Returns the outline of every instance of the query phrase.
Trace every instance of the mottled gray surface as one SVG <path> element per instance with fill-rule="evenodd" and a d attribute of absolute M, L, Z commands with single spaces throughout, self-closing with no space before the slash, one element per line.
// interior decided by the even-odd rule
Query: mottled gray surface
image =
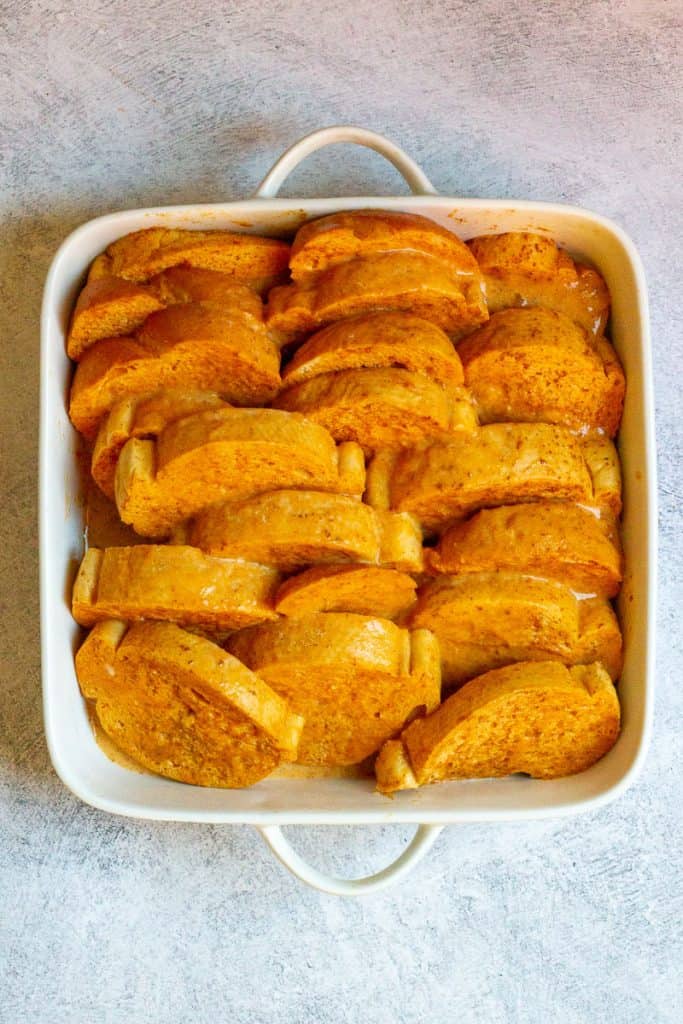
<path fill-rule="evenodd" d="M 639 1024 L 681 1021 L 681 684 L 680 407 L 681 340 L 680 249 L 680 5 L 675 0 L 440 3 L 213 3 L 0 2 L 0 123 L 2 516 L 0 520 L 2 575 L 0 730 L 0 1022 L 91 1022 L 331 1022 L 537 1022 Z M 252 829 L 138 823 L 112 818 L 81 805 L 59 784 L 48 763 L 40 717 L 35 498 L 39 303 L 45 270 L 58 243 L 74 226 L 98 213 L 141 205 L 239 197 L 249 191 L 281 150 L 310 128 L 351 121 L 386 132 L 419 160 L 438 187 L 452 194 L 560 199 L 598 210 L 624 224 L 644 255 L 652 296 L 661 492 L 661 571 L 658 686 L 654 740 L 643 776 L 633 789 L 607 810 L 565 822 L 451 828 L 406 885 L 358 902 L 321 896 L 300 886 L 273 861 Z M 408 829 L 302 829 L 296 840 L 313 861 L 349 875 L 383 864 L 407 840 Z M 291 195 L 394 190 L 397 178 L 373 154 L 337 150 L 314 158 L 291 182 Z"/>

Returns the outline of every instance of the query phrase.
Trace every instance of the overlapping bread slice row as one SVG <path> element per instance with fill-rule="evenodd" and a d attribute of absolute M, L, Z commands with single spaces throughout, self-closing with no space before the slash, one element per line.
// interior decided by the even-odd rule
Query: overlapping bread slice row
<path fill-rule="evenodd" d="M 154 231 L 124 238 L 94 263 L 93 283 L 109 280 L 109 297 L 131 280 L 165 307 L 123 316 L 117 298 L 89 317 L 98 295 L 89 283 L 76 307 L 68 346 L 82 358 L 72 389 L 72 419 L 86 435 L 95 436 L 92 475 L 139 535 L 175 542 L 87 552 L 74 592 L 74 613 L 84 625 L 97 624 L 79 655 L 79 678 L 106 731 L 142 764 L 171 777 L 211 785 L 247 785 L 287 759 L 326 765 L 354 764 L 373 753 L 412 718 L 433 711 L 440 704 L 439 661 L 448 689 L 496 666 L 546 658 L 566 665 L 603 662 L 618 675 L 621 638 L 607 599 L 621 579 L 618 536 L 612 519 L 620 504 L 617 454 L 602 434 L 579 438 L 571 429 L 617 430 L 624 375 L 602 334 L 609 300 L 595 272 L 576 267 L 552 242 L 532 236 L 501 236 L 481 269 L 457 237 L 418 217 L 367 212 L 324 218 L 299 230 L 289 261 L 294 283 L 271 289 L 265 317 L 255 290 L 282 272 L 282 243 L 251 239 L 240 258 L 240 235 Z M 480 686 L 488 696 L 476 713 L 502 720 L 515 701 L 552 702 L 558 685 L 567 698 L 562 716 L 587 715 L 614 691 L 600 666 L 583 673 L 550 665 L 545 690 L 530 665 L 531 688 L 499 679 L 501 705 L 477 678 L 457 694 Z M 612 700 L 610 728 L 583 731 L 566 763 L 556 745 L 552 770 L 541 737 L 523 758 L 513 723 L 505 745 L 477 774 L 560 774 L 586 767 L 614 741 L 619 704 Z M 379 761 L 379 783 L 385 791 L 438 778 L 432 769 L 408 774 L 404 741 L 394 739 Z M 187 635 L 207 673 L 224 672 L 232 697 L 179 668 L 168 652 Z M 494 279 L 532 309 L 506 310 L 489 318 L 483 296 Z M 223 772 L 203 756 L 219 706 L 230 727 L 221 738 Z M 239 704 L 246 667 L 260 680 L 248 712 Z M 261 763 L 248 745 L 227 755 L 235 730 L 270 752 Z M 127 708 L 139 687 L 155 697 L 134 723 Z M 205 632 L 201 638 L 165 621 L 116 628 L 112 622 L 157 618 Z M 121 339 L 95 337 L 104 330 L 129 330 L 137 317 L 130 350 Z M 155 684 L 159 672 L 173 682 L 173 700 Z M 442 775 L 474 774 L 451 759 Z M 422 535 L 442 537 L 422 555 Z M 115 678 L 122 688 L 107 717 Z M 574 590 L 597 594 L 592 601 L 577 601 Z M 550 716 L 545 736 L 563 733 Z M 286 352 L 281 389 L 278 348 Z M 266 682 L 281 703 L 264 700 Z M 273 397 L 273 409 L 251 408 Z"/>

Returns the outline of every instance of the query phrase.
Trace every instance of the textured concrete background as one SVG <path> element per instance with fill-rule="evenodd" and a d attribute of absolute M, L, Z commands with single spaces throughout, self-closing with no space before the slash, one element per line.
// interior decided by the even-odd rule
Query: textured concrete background
<path fill-rule="evenodd" d="M 508 1022 L 648 1024 L 682 1021 L 681 976 L 681 591 L 680 500 L 681 247 L 681 8 L 677 0 L 438 3 L 290 3 L 18 2 L 0 0 L 0 368 L 2 589 L 0 723 L 0 1022 L 80 1022 L 345 1024 L 349 1022 Z M 66 792 L 49 767 L 40 716 L 35 505 L 39 303 L 44 274 L 58 242 L 77 224 L 101 212 L 142 205 L 244 197 L 284 147 L 313 127 L 351 121 L 388 133 L 421 163 L 437 186 L 451 194 L 563 200 L 598 210 L 622 223 L 641 249 L 651 286 L 661 483 L 661 574 L 657 711 L 653 746 L 641 781 L 610 809 L 566 822 L 450 828 L 406 885 L 358 902 L 321 896 L 301 887 L 271 859 L 254 830 L 119 821 L 83 806 Z M 383 864 L 400 849 L 408 829 L 301 829 L 296 842 L 313 861 L 348 876 Z M 317 156 L 291 182 L 290 194 L 380 193 L 398 188 L 394 172 L 372 154 L 336 149 Z"/>

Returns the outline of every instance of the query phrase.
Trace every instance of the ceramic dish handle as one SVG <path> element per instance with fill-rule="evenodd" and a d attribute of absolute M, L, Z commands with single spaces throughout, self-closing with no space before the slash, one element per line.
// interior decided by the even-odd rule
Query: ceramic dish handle
<path fill-rule="evenodd" d="M 375 874 L 355 879 L 343 879 L 328 875 L 309 864 L 293 848 L 283 834 L 280 826 L 268 826 L 259 828 L 261 835 L 279 861 L 293 874 L 306 884 L 325 893 L 343 896 L 360 896 L 382 889 L 397 881 L 409 872 L 430 849 L 442 831 L 443 826 L 419 825 L 412 839 L 404 851 L 390 864 Z"/>
<path fill-rule="evenodd" d="M 402 149 L 380 134 L 359 127 L 338 125 L 316 131 L 304 137 L 290 147 L 274 164 L 254 192 L 254 198 L 274 198 L 287 177 L 308 155 L 325 146 L 338 143 L 354 143 L 374 150 L 390 161 L 407 182 L 413 194 L 420 195 L 437 195 L 437 191 L 422 170 Z"/>

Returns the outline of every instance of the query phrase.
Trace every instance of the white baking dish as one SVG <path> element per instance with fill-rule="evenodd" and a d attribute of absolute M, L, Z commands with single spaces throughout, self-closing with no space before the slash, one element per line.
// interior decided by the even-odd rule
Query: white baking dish
<path fill-rule="evenodd" d="M 85 802 L 110 812 L 142 818 L 257 825 L 279 858 L 305 881 L 329 892 L 357 893 L 384 885 L 403 874 L 431 844 L 444 824 L 471 821 L 497 821 L 577 813 L 612 800 L 632 782 L 644 758 L 650 726 L 653 695 L 656 522 L 656 493 L 651 364 L 646 289 L 640 258 L 628 237 L 612 222 L 581 209 L 544 203 L 462 199 L 437 195 L 420 169 L 386 138 L 359 129 L 338 126 L 304 138 L 281 158 L 256 192 L 256 197 L 242 202 L 126 211 L 92 220 L 71 234 L 57 252 L 46 280 L 42 317 L 40 508 L 42 649 L 45 729 L 54 767 L 65 784 Z M 599 763 L 579 776 L 553 781 L 535 781 L 521 777 L 491 781 L 454 782 L 398 794 L 392 801 L 375 793 L 371 781 L 352 779 L 269 779 L 246 791 L 209 790 L 132 772 L 108 760 L 95 741 L 75 677 L 73 657 L 80 633 L 70 614 L 69 597 L 74 573 L 83 551 L 83 532 L 75 451 L 77 439 L 67 417 L 66 400 L 72 369 L 65 353 L 65 331 L 72 305 L 90 261 L 115 239 L 131 231 L 156 225 L 227 229 L 278 235 L 295 229 L 304 219 L 362 206 L 422 213 L 464 237 L 519 229 L 547 233 L 576 256 L 595 265 L 606 278 L 612 297 L 612 336 L 627 374 L 627 395 L 619 442 L 624 478 L 623 534 L 627 571 L 619 606 L 625 641 L 625 665 L 619 686 L 624 726 L 616 747 Z M 422 826 L 399 860 L 368 880 L 329 879 L 299 859 L 278 828 L 286 824 L 380 824 L 408 821 Z M 383 153 L 403 174 L 415 194 L 407 197 L 286 200 L 273 198 L 285 177 L 307 154 L 327 143 L 357 142 Z"/>

